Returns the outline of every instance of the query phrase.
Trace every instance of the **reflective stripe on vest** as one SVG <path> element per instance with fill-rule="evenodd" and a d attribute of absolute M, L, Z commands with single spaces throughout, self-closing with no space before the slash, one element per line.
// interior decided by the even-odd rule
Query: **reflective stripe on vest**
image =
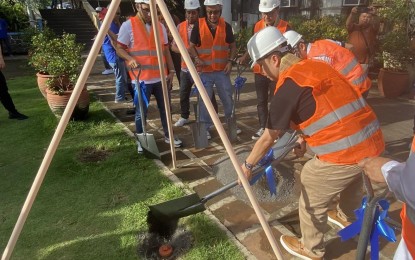
<path fill-rule="evenodd" d="M 367 106 L 367 104 L 362 96 L 360 98 L 350 103 L 346 104 L 339 108 L 326 115 L 303 129 L 302 128 L 303 133 L 310 136 L 332 124 L 338 121 L 338 120 L 350 115 L 356 111 L 363 108 L 363 107 Z"/>
<path fill-rule="evenodd" d="M 316 146 L 309 146 L 312 151 L 320 156 L 331 153 L 340 151 L 354 146 L 361 143 L 367 139 L 380 129 L 379 121 L 376 119 L 362 129 L 358 132 L 353 135 L 348 136 L 333 142 L 324 145 Z"/>
<path fill-rule="evenodd" d="M 319 40 L 310 44 L 308 49 L 307 58 L 310 59 L 316 59 L 321 60 L 329 64 L 336 70 L 342 74 L 353 86 L 355 89 L 361 93 L 363 93 L 369 89 L 371 85 L 371 81 L 368 76 L 360 65 L 352 52 L 347 49 L 342 47 L 335 43 L 330 40 Z"/>
<path fill-rule="evenodd" d="M 201 46 L 197 48 L 197 51 L 201 60 L 203 60 L 205 66 L 201 67 L 202 72 L 222 71 L 226 67 L 229 56 L 229 45 L 226 41 L 226 24 L 224 19 L 220 17 L 216 30 L 215 37 L 213 37 L 205 18 L 199 18 L 199 27 L 201 43 Z"/>
<path fill-rule="evenodd" d="M 131 23 L 134 42 L 133 46 L 126 51 L 132 56 L 141 66 L 140 80 L 150 80 L 160 78 L 160 73 L 156 47 L 154 33 L 153 28 L 150 29 L 150 32 L 147 32 L 145 24 L 136 16 L 130 18 Z M 164 39 L 162 27 L 160 23 L 158 25 L 159 27 L 160 39 Z M 167 68 L 165 58 L 163 54 L 163 67 L 164 65 L 166 76 L 167 74 Z M 135 81 L 135 76 L 129 70 L 130 78 Z"/>
<path fill-rule="evenodd" d="M 183 40 L 184 44 L 187 50 L 189 47 L 188 27 L 188 23 L 189 22 L 185 21 L 181 23 L 180 23 L 178 27 L 179 27 L 179 30 L 178 30 L 182 40 Z M 186 69 L 187 69 L 187 66 L 183 59 L 182 58 L 181 64 L 181 68 Z"/>
<path fill-rule="evenodd" d="M 359 64 L 356 59 L 352 59 L 346 66 L 346 67 L 341 70 L 341 74 L 346 75 L 350 73 L 357 64 Z"/>
<path fill-rule="evenodd" d="M 325 63 L 308 60 L 303 60 L 287 69 L 279 75 L 279 79 L 276 88 L 275 95 L 278 95 L 278 90 L 283 84 L 288 77 L 301 87 L 308 87 L 312 88 L 312 94 L 316 103 L 316 109 L 313 115 L 309 119 L 297 126 L 305 134 L 305 138 L 310 148 L 321 160 L 333 163 L 344 164 L 354 164 L 366 157 L 377 156 L 384 150 L 384 143 L 379 123 L 374 113 L 361 96 L 330 66 Z"/>
<path fill-rule="evenodd" d="M 282 34 L 286 32 L 289 26 L 288 22 L 284 21 L 285 20 L 280 19 L 278 24 L 276 27 L 281 33 Z M 266 23 L 265 23 L 264 19 L 260 19 L 255 25 L 254 29 L 254 33 L 256 33 L 266 27 Z M 265 75 L 261 68 L 258 64 L 255 64 L 253 68 L 253 72 L 259 74 Z"/>

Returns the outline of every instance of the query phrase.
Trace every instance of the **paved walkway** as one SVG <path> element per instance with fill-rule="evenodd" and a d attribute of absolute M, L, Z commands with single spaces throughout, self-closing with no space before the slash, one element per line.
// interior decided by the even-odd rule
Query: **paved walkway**
<path fill-rule="evenodd" d="M 208 148 L 200 150 L 194 149 L 190 125 L 182 127 L 174 127 L 174 132 L 184 143 L 183 148 L 176 149 L 177 159 L 177 169 L 171 169 L 172 163 L 169 145 L 165 143 L 157 109 L 153 99 L 149 108 L 148 122 L 149 130 L 155 137 L 163 158 L 157 163 L 167 170 L 167 174 L 173 180 L 183 184 L 198 193 L 201 197 L 219 188 L 226 182 L 236 179 L 236 175 L 221 141 L 216 131 L 211 131 L 212 139 Z M 275 259 L 270 246 L 251 206 L 240 187 L 236 187 L 222 195 L 213 199 L 206 204 L 210 210 L 206 212 L 220 223 L 249 259 Z M 254 189 L 256 193 L 262 195 L 259 199 L 261 207 L 273 230 L 277 241 L 281 234 L 292 234 L 300 236 L 298 218 L 299 174 L 303 164 L 311 157 L 285 161 L 277 168 L 278 174 L 278 195 L 273 197 L 264 195 L 265 184 L 259 182 Z M 379 117 L 387 145 L 386 154 L 399 160 L 405 160 L 408 155 L 408 149 L 412 136 L 413 118 L 415 102 L 404 98 L 394 99 L 386 99 L 380 96 L 376 88 L 372 88 L 368 100 Z M 256 107 L 256 96 L 253 84 L 253 74 L 246 72 L 243 76 L 248 78 L 236 108 L 238 125 L 243 131 L 234 147 L 242 161 L 254 144 L 250 137 L 256 132 L 258 127 Z M 114 80 L 112 75 L 105 76 L 100 73 L 103 69 L 101 62 L 98 58 L 88 81 L 88 87 L 104 105 L 131 131 L 135 130 L 133 115 L 127 115 L 126 111 L 132 108 L 132 104 L 114 104 Z M 329 224 L 326 235 L 327 243 L 326 259 L 355 259 L 355 249 L 357 244 L 355 241 L 341 242 L 337 234 L 338 228 Z M 172 115 L 174 123 L 180 116 L 178 85 L 176 80 L 172 93 Z M 381 238 L 381 259 L 391 259 L 397 243 L 388 243 Z M 387 196 L 391 203 L 389 214 L 393 220 L 400 222 L 399 215 L 401 204 L 394 199 L 392 193 Z M 285 250 L 281 247 L 284 259 L 294 259 Z M 219 114 L 223 122 L 223 112 L 220 107 Z M 375 186 L 376 191 L 383 190 L 382 186 Z M 236 77 L 235 72 L 231 76 L 232 81 Z M 397 231 L 398 240 L 401 236 Z M 191 118 L 194 122 L 193 112 Z"/>

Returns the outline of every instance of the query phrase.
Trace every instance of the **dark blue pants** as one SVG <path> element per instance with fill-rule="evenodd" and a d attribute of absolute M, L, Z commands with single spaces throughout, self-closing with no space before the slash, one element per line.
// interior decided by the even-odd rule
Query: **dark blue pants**
<path fill-rule="evenodd" d="M 145 91 L 147 99 L 150 103 L 150 98 L 152 94 L 155 97 L 160 116 L 161 121 L 165 136 L 168 137 L 168 131 L 166 113 L 163 96 L 163 91 L 161 82 L 156 82 L 158 83 L 150 84 L 146 84 L 146 91 Z M 137 103 L 137 105 L 135 109 L 135 117 L 136 133 L 143 133 L 142 123 L 141 120 L 140 107 Z M 144 103 L 142 103 L 144 108 L 144 113 L 145 121 L 146 123 L 147 116 L 147 112 L 148 110 L 143 100 L 140 101 Z"/>

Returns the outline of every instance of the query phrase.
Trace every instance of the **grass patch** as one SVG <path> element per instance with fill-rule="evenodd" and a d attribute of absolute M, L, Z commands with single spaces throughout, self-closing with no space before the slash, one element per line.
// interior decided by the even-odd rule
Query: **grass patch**
<path fill-rule="evenodd" d="M 182 196 L 183 192 L 168 181 L 160 172 L 153 162 L 137 155 L 134 143 L 105 111 L 101 105 L 93 100 L 90 107 L 89 119 L 81 122 L 70 122 L 42 185 L 13 253 L 13 259 L 137 259 L 137 235 L 147 230 L 146 218 L 148 205 L 155 204 L 174 198 Z M 7 120 L 7 111 L 0 109 L 0 185 L 1 189 L 0 206 L 0 247 L 2 252 L 5 247 L 58 122 L 50 111 L 46 102 L 37 88 L 34 77 L 18 77 L 8 80 L 9 89 L 17 109 L 30 117 L 27 121 Z M 182 259 L 243 259 L 242 255 L 221 230 L 203 214 L 199 214 L 182 220 L 192 232 L 194 239 L 194 246 Z"/>

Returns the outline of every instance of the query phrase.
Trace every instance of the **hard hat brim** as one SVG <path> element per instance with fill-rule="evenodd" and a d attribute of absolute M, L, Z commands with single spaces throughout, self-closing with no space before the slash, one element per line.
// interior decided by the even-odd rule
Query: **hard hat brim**
<path fill-rule="evenodd" d="M 266 7 L 259 7 L 259 11 L 262 13 L 266 13 L 270 12 L 275 9 L 279 7 L 264 8 Z"/>

